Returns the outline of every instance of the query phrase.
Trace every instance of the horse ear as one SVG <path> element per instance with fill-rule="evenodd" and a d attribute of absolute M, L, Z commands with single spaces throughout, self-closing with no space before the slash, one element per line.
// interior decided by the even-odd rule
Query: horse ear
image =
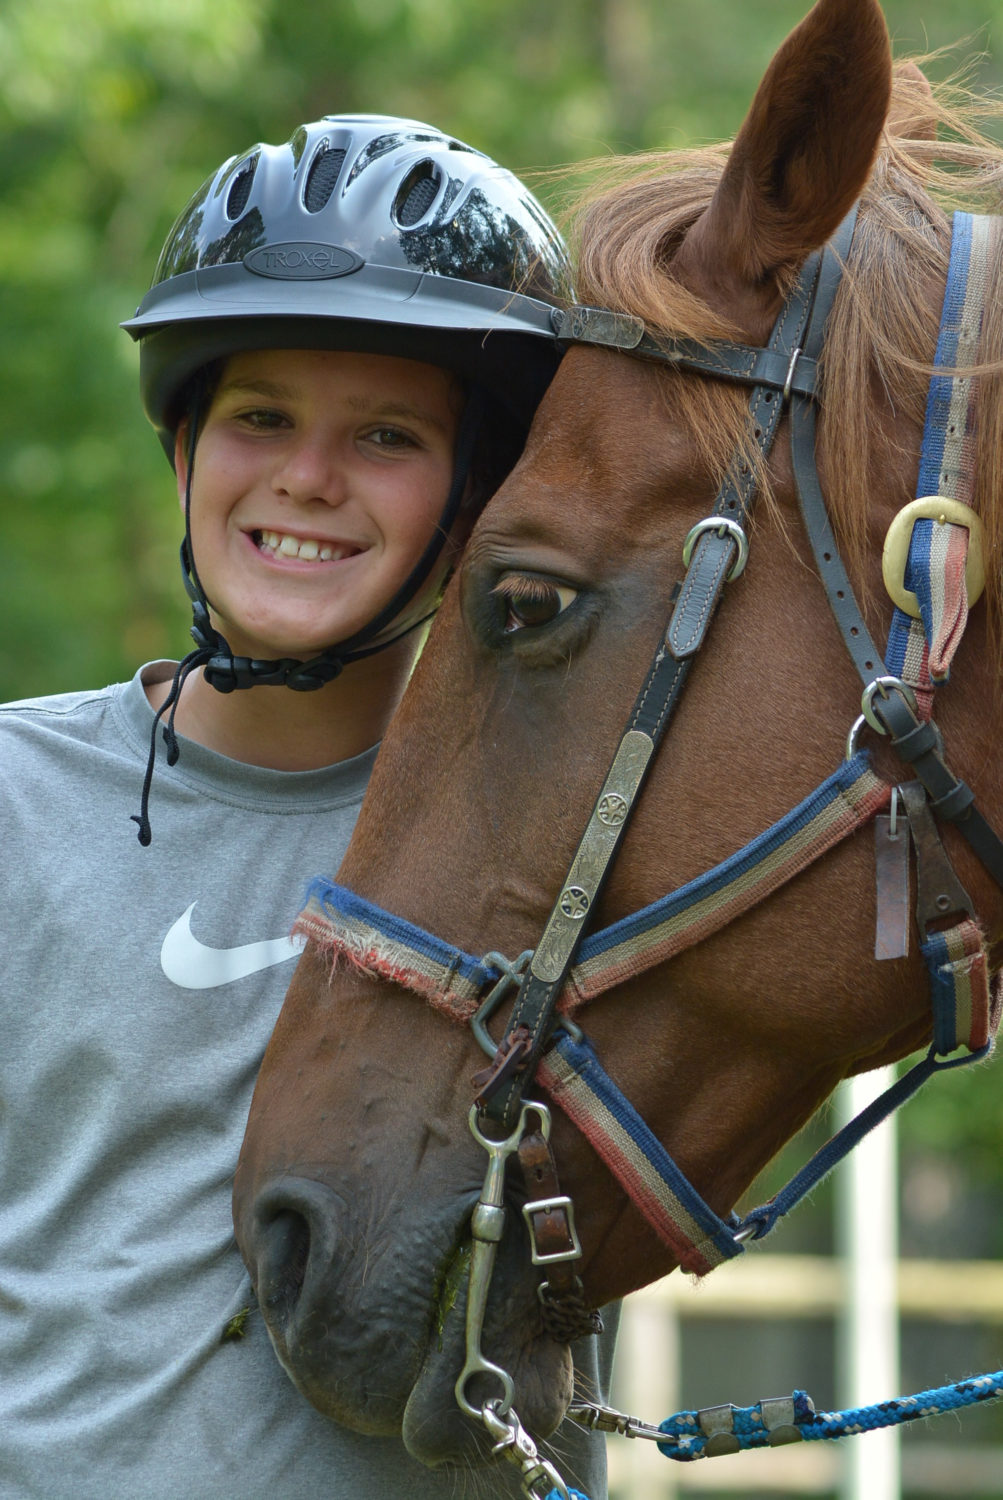
<path fill-rule="evenodd" d="M 870 173 L 888 110 L 891 81 L 891 58 L 887 29 L 877 0 L 821 0 L 789 36 L 772 61 L 731 150 L 725 171 L 709 206 L 686 235 L 672 264 L 675 276 L 714 303 L 724 294 L 775 293 L 776 278 L 798 267 L 808 254 L 824 244 L 858 197 Z"/>
<path fill-rule="evenodd" d="M 906 60 L 895 68 L 892 101 L 885 127 L 889 136 L 907 139 L 934 141 L 937 131 L 937 116 L 933 104 L 933 89 L 918 64 Z"/>

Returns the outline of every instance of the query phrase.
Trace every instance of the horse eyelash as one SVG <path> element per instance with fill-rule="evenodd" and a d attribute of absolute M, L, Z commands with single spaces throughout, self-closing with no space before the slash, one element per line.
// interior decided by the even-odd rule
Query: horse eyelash
<path fill-rule="evenodd" d="M 492 589 L 492 594 L 505 600 L 510 600 L 518 598 L 524 599 L 528 598 L 534 602 L 547 602 L 556 591 L 556 585 L 540 578 L 518 575 L 520 576 L 508 576 L 500 580 Z"/>

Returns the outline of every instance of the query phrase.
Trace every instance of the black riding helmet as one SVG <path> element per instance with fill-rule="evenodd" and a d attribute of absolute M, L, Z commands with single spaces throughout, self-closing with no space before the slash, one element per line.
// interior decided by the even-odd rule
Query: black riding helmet
<path fill-rule="evenodd" d="M 226 162 L 198 191 L 169 233 L 150 288 L 133 318 L 121 325 L 140 343 L 141 392 L 144 406 L 173 462 L 174 432 L 185 411 L 185 390 L 198 369 L 239 350 L 266 347 L 333 348 L 403 356 L 441 365 L 480 385 L 527 427 L 559 360 L 550 308 L 570 296 L 570 269 L 562 239 L 541 206 L 515 176 L 478 151 L 420 122 L 379 115 L 341 115 L 304 125 L 281 147 L 260 144 Z"/>
<path fill-rule="evenodd" d="M 238 659 L 211 624 L 187 530 L 181 565 L 193 605 L 195 650 L 182 662 L 165 710 L 173 709 L 186 673 L 199 666 L 219 691 L 275 683 L 307 691 L 333 679 L 344 664 L 390 644 L 382 635 L 427 579 L 457 514 L 478 452 L 508 454 L 491 476 L 497 482 L 515 457 L 560 357 L 551 310 L 571 297 L 570 268 L 563 241 L 542 207 L 517 178 L 480 152 L 424 123 L 382 115 L 332 115 L 300 127 L 284 146 L 260 144 L 226 162 L 197 192 L 167 237 L 149 292 L 124 327 L 139 344 L 142 403 L 172 464 L 177 425 L 188 416 L 192 455 L 208 390 L 206 376 L 233 352 L 265 348 L 333 349 L 410 357 L 457 373 L 469 393 L 459 432 L 451 490 L 433 542 L 394 600 L 360 632 L 307 662 Z M 177 753 L 168 722 L 169 754 Z"/>

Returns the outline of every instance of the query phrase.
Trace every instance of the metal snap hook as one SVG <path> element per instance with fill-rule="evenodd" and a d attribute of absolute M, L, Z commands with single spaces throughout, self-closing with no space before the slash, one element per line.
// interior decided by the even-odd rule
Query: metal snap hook
<path fill-rule="evenodd" d="M 549 1139 L 551 1118 L 547 1105 L 534 1101 L 524 1101 L 516 1127 L 508 1137 L 496 1140 L 484 1135 L 479 1126 L 477 1105 L 471 1108 L 467 1123 L 475 1140 L 488 1154 L 488 1163 L 480 1197 L 471 1214 L 472 1251 L 470 1263 L 465 1335 L 465 1362 L 454 1387 L 455 1398 L 462 1411 L 475 1418 L 482 1416 L 483 1405 L 474 1405 L 467 1396 L 467 1385 L 477 1374 L 493 1377 L 501 1387 L 501 1398 L 492 1404 L 498 1415 L 503 1416 L 509 1411 L 515 1392 L 511 1375 L 483 1355 L 481 1340 L 498 1243 L 502 1238 L 505 1223 L 504 1190 L 505 1169 L 508 1158 L 517 1151 L 531 1114 L 536 1114 L 543 1139 Z"/>

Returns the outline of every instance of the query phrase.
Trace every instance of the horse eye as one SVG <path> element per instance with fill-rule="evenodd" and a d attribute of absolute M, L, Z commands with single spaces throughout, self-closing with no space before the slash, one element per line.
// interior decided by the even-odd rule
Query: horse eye
<path fill-rule="evenodd" d="M 542 579 L 522 576 L 511 576 L 502 580 L 493 591 L 501 600 L 506 610 L 504 633 L 513 633 L 523 629 L 543 626 L 557 617 L 573 603 L 577 596 L 577 590 Z"/>

